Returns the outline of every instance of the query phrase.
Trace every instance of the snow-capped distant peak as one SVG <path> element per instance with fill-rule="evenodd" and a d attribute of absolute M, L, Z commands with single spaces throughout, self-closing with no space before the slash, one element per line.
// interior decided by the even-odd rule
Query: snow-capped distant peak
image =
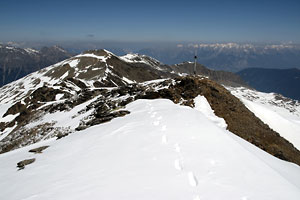
<path fill-rule="evenodd" d="M 15 49 L 15 47 L 7 46 L 6 45 L 6 49 L 13 50 Z"/>
<path fill-rule="evenodd" d="M 27 48 L 23 49 L 28 53 L 31 54 L 35 54 L 40 52 L 36 50 L 31 48 Z"/>
<path fill-rule="evenodd" d="M 180 63 L 174 65 L 176 66 L 179 66 L 187 64 L 194 64 L 194 62 L 188 61 L 184 62 Z"/>
<path fill-rule="evenodd" d="M 110 55 L 114 55 L 114 56 L 116 55 L 111 52 L 105 49 L 103 49 L 103 51 Z"/>
<path fill-rule="evenodd" d="M 135 59 L 139 58 L 139 55 L 138 54 L 130 53 L 125 55 L 120 57 L 121 58 L 124 60 L 128 62 L 133 62 L 137 60 Z"/>
<path fill-rule="evenodd" d="M 91 50 L 83 52 L 83 53 L 76 56 L 74 57 L 93 57 L 98 59 L 105 60 L 106 58 L 117 57 L 116 55 L 109 51 L 105 49 L 101 49 L 97 50 Z"/>
<path fill-rule="evenodd" d="M 144 55 L 142 55 L 134 53 L 130 53 L 123 56 L 120 56 L 120 60 L 121 59 L 126 62 L 131 63 L 142 63 L 152 66 L 156 66 L 160 65 L 160 62 L 157 60 L 148 56 Z"/>
<path fill-rule="evenodd" d="M 80 54 L 74 57 L 78 58 L 83 57 L 88 57 L 95 58 L 104 62 L 105 62 L 108 57 L 109 56 L 99 56 L 92 53 L 82 53 L 84 54 Z"/>
<path fill-rule="evenodd" d="M 52 47 L 54 47 L 54 48 L 62 52 L 65 52 L 66 54 L 66 50 L 65 50 L 60 47 L 56 45 Z"/>

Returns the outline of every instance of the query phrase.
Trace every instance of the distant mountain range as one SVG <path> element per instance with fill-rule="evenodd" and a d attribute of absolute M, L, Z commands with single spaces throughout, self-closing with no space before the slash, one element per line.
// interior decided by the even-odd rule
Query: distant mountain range
<path fill-rule="evenodd" d="M 44 47 L 39 50 L 28 48 L 20 48 L 12 46 L 6 45 L 0 45 L 0 86 L 2 86 L 13 81 L 23 77 L 28 74 L 63 60 L 70 57 L 71 55 L 63 49 L 57 46 L 48 47 Z"/>
<path fill-rule="evenodd" d="M 273 69 L 253 68 L 249 68 L 236 73 L 252 87 L 260 91 L 267 92 L 272 92 L 279 93 L 287 97 L 294 99 L 300 100 L 300 70 L 295 68 L 289 69 Z"/>
<path fill-rule="evenodd" d="M 205 76 L 222 84 L 234 86 L 248 85 L 260 91 L 279 93 L 287 97 L 295 99 L 300 99 L 297 89 L 297 85 L 299 88 L 299 71 L 295 68 L 291 70 L 271 70 L 266 68 L 287 67 L 295 67 L 299 66 L 300 60 L 300 46 L 290 44 L 272 45 L 259 45 L 247 44 L 227 43 L 221 44 L 217 43 L 215 44 L 179 44 L 170 48 L 154 47 L 138 50 L 139 53 L 125 53 L 129 51 L 121 48 L 113 48 L 117 55 L 134 65 L 140 66 L 146 63 L 156 68 L 160 69 L 160 73 L 165 73 L 163 77 L 172 77 L 180 75 L 192 74 L 194 65 L 192 61 L 196 50 L 198 55 L 197 74 Z M 72 49 L 68 48 L 68 52 L 58 46 L 44 47 L 38 51 L 31 48 L 25 48 L 17 47 L 19 44 L 0 44 L 0 86 L 20 78 L 28 74 L 70 57 L 69 49 L 72 53 Z M 240 71 L 235 74 L 227 71 Z M 140 80 L 135 75 L 135 80 Z M 149 80 L 155 78 L 149 76 Z M 257 69 L 263 67 L 267 69 Z"/>
<path fill-rule="evenodd" d="M 174 64 L 186 61 L 192 61 L 197 50 L 198 62 L 212 69 L 236 72 L 246 68 L 300 68 L 300 49 L 299 45 L 286 44 L 274 45 L 261 45 L 247 44 L 227 43 L 221 44 L 217 43 L 215 44 L 203 44 L 177 45 L 177 47 L 159 48 L 146 48 L 138 51 L 138 53 L 147 55 L 155 58 L 167 64 Z"/>
<path fill-rule="evenodd" d="M 38 51 L 30 48 L 22 48 L 4 45 L 0 45 L 0 86 L 2 86 L 25 76 L 30 73 L 46 67 L 70 57 L 70 53 L 57 46 L 45 47 Z M 166 65 L 151 57 L 144 55 L 130 53 L 119 57 L 119 58 L 138 68 L 139 73 L 135 74 L 131 74 L 128 72 L 133 80 L 140 81 L 140 79 L 149 80 L 160 77 L 175 77 L 189 74 L 193 74 L 193 70 L 194 64 L 190 62 L 184 62 L 174 65 Z M 234 86 L 238 85 L 241 86 L 246 86 L 246 83 L 237 75 L 231 72 L 211 70 L 197 62 L 197 74 L 204 76 L 223 84 Z M 124 65 L 117 70 L 121 70 L 122 74 L 128 68 Z M 152 72 L 154 68 L 159 70 L 156 72 Z M 68 77 L 73 76 L 70 73 Z M 158 72 L 160 74 L 154 74 Z"/>
<path fill-rule="evenodd" d="M 66 50 L 74 55 L 90 49 L 102 49 L 104 48 L 119 56 L 129 53 L 136 53 L 150 56 L 160 61 L 165 64 L 171 65 L 189 61 L 193 61 L 195 51 L 197 51 L 198 58 L 198 62 L 211 69 L 222 70 L 226 71 L 237 72 L 247 68 L 280 68 L 284 69 L 291 68 L 300 68 L 300 44 L 286 43 L 223 43 L 207 43 L 171 42 L 167 43 L 161 42 L 127 42 L 105 41 L 71 41 L 67 42 L 62 42 L 58 44 L 57 42 L 48 43 L 36 42 L 21 42 L 17 43 L 13 42 L 5 43 L 12 46 L 25 48 L 29 47 L 31 48 L 40 49 L 44 46 L 50 46 L 57 45 L 61 46 Z"/>

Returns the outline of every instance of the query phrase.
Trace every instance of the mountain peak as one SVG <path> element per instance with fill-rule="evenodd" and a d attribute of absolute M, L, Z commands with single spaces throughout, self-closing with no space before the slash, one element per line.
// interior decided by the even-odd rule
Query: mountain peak
<path fill-rule="evenodd" d="M 116 55 L 109 51 L 105 49 L 96 49 L 92 50 L 88 50 L 83 52 L 83 54 L 93 54 L 97 56 L 116 56 Z"/>
<path fill-rule="evenodd" d="M 135 53 L 130 53 L 120 57 L 122 59 L 127 62 L 134 63 L 143 63 L 153 66 L 157 66 L 161 65 L 160 61 L 157 60 L 153 58 L 148 56 Z"/>
<path fill-rule="evenodd" d="M 57 46 L 59 45 L 53 45 L 55 46 L 46 47 L 42 47 L 40 51 L 41 53 L 46 54 L 57 52 L 67 53 L 66 50 L 65 50 L 61 47 Z"/>

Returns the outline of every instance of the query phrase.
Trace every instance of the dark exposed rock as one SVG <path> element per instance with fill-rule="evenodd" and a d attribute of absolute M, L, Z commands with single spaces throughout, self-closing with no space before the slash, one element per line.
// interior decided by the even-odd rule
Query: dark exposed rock
<path fill-rule="evenodd" d="M 230 86 L 242 86 L 249 87 L 246 82 L 241 79 L 238 75 L 231 72 L 225 71 L 212 70 L 198 63 L 197 62 L 196 69 L 196 74 L 201 76 L 208 77 L 212 80 L 215 81 L 220 84 L 224 84 Z M 193 74 L 194 68 L 194 63 L 189 62 L 185 62 L 180 64 L 168 66 L 165 65 L 160 67 L 168 69 L 170 71 L 174 71 L 178 73 L 185 73 L 191 75 Z"/>
<path fill-rule="evenodd" d="M 78 79 L 70 78 L 68 78 L 67 81 L 69 81 L 73 83 L 77 86 L 82 89 L 86 89 L 87 87 L 83 82 Z"/>
<path fill-rule="evenodd" d="M 60 103 L 48 106 L 49 107 L 44 108 L 45 111 L 49 111 L 51 113 L 58 111 L 65 111 L 70 109 L 74 107 L 91 99 L 97 95 L 101 94 L 102 90 L 96 90 L 82 89 L 84 90 L 80 90 L 77 94 L 77 98 L 73 98 L 73 99 L 70 98 L 62 103 Z"/>
<path fill-rule="evenodd" d="M 30 159 L 26 159 L 21 161 L 17 163 L 17 168 L 18 166 L 19 170 L 24 169 L 26 165 L 33 164 L 31 163 L 35 162 L 36 159 L 34 158 Z"/>
<path fill-rule="evenodd" d="M 74 131 L 79 131 L 84 130 L 89 127 L 85 125 L 80 125 L 74 129 L 76 130 Z"/>
<path fill-rule="evenodd" d="M 33 102 L 45 102 L 54 101 L 56 97 L 57 94 L 64 93 L 60 90 L 51 88 L 51 87 L 44 86 L 35 90 L 30 96 L 32 100 L 30 101 Z"/>
<path fill-rule="evenodd" d="M 4 117 L 8 115 L 14 115 L 19 113 L 19 115 L 12 121 L 8 123 L 0 123 L 0 130 L 2 131 L 9 127 L 13 127 L 16 123 L 16 122 L 21 125 L 24 122 L 28 121 L 31 118 L 29 117 L 32 113 L 31 110 L 35 108 L 33 107 L 31 107 L 27 108 L 26 105 L 22 104 L 21 102 L 17 102 L 7 110 L 7 112 L 2 116 Z"/>
<path fill-rule="evenodd" d="M 93 84 L 93 86 L 97 88 L 98 87 L 105 87 L 105 84 L 98 81 L 95 81 Z"/>
<path fill-rule="evenodd" d="M 2 117 L 4 117 L 8 115 L 14 115 L 18 113 L 20 113 L 26 110 L 26 105 L 22 104 L 21 102 L 17 102 L 17 103 L 10 107 L 7 111 Z"/>
<path fill-rule="evenodd" d="M 69 135 L 68 133 L 59 133 L 58 135 L 57 133 L 57 138 L 56 139 L 58 140 Z"/>
<path fill-rule="evenodd" d="M 4 129 L 6 128 L 5 122 L 0 122 L 0 130 L 1 132 L 5 130 Z"/>
<path fill-rule="evenodd" d="M 106 113 L 98 112 L 95 116 L 95 118 L 90 121 L 86 123 L 86 126 L 92 126 L 103 123 L 108 122 L 117 117 L 122 117 L 130 113 L 129 111 L 125 110 L 118 110 L 120 111 L 116 111 L 111 113 Z"/>
<path fill-rule="evenodd" d="M 118 105 L 119 106 L 123 107 L 130 103 L 134 101 L 134 98 L 132 97 L 130 97 L 120 102 Z"/>
<path fill-rule="evenodd" d="M 39 141 L 50 132 L 54 130 L 53 123 L 48 123 L 40 124 L 32 128 L 28 129 L 24 128 L 26 123 L 28 122 L 24 121 L 20 123 L 8 136 L 1 140 L 0 153 L 4 153 L 20 147 L 28 145 Z M 27 117 L 30 118 L 25 120 L 30 120 L 31 115 Z"/>
<path fill-rule="evenodd" d="M 70 109 L 71 108 L 70 106 L 71 102 L 70 101 L 66 101 L 63 103 L 61 103 L 49 106 L 43 110 L 48 111 L 51 113 L 59 111 L 65 111 Z"/>
<path fill-rule="evenodd" d="M 48 148 L 50 146 L 43 146 L 29 150 L 29 152 L 34 153 L 42 153 L 43 151 L 44 150 Z"/>
<path fill-rule="evenodd" d="M 56 78 L 54 79 L 60 78 L 65 74 L 67 73 L 67 75 L 65 79 L 71 77 L 73 77 L 75 72 L 74 68 L 72 68 L 69 64 L 65 64 L 61 66 L 59 66 L 54 70 L 50 70 L 46 73 L 44 74 L 47 76 L 51 78 Z"/>

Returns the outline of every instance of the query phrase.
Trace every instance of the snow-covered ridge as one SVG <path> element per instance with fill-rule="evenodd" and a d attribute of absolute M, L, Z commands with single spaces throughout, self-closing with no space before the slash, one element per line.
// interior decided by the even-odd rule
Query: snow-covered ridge
<path fill-rule="evenodd" d="M 171 199 L 175 200 L 186 199 L 196 200 L 201 199 L 231 199 L 252 200 L 281 199 L 298 200 L 300 196 L 300 167 L 296 165 L 277 159 L 222 128 L 218 127 L 211 119 L 213 111 L 208 109 L 203 113 L 191 108 L 177 105 L 168 100 L 161 99 L 157 100 L 138 100 L 125 107 L 132 113 L 124 117 L 78 132 L 60 140 L 50 140 L 35 144 L 15 151 L 0 155 L 0 188 L 2 188 L 0 199 L 15 200 L 30 198 L 31 200 L 70 199 L 155 199 L 160 200 Z M 22 171 L 17 171 L 16 163 L 27 158 L 36 158 L 35 162 L 26 166 Z M 28 153 L 29 150 L 44 145 L 50 146 L 41 154 Z"/>
<path fill-rule="evenodd" d="M 266 105 L 271 105 L 275 107 L 282 108 L 288 111 L 292 114 L 297 116 L 300 117 L 300 102 L 296 100 L 294 100 L 284 97 L 281 95 L 274 93 L 266 93 L 242 87 L 226 87 L 232 94 L 240 98 L 244 98 L 250 101 L 251 101 Z"/>
<path fill-rule="evenodd" d="M 221 128 L 226 129 L 227 127 L 227 125 L 224 119 L 222 118 L 217 117 L 214 113 L 214 112 L 209 104 L 207 100 L 204 96 L 202 96 L 198 95 L 194 100 L 195 106 L 194 108 L 199 111 L 203 113 L 204 115 L 218 126 Z"/>

